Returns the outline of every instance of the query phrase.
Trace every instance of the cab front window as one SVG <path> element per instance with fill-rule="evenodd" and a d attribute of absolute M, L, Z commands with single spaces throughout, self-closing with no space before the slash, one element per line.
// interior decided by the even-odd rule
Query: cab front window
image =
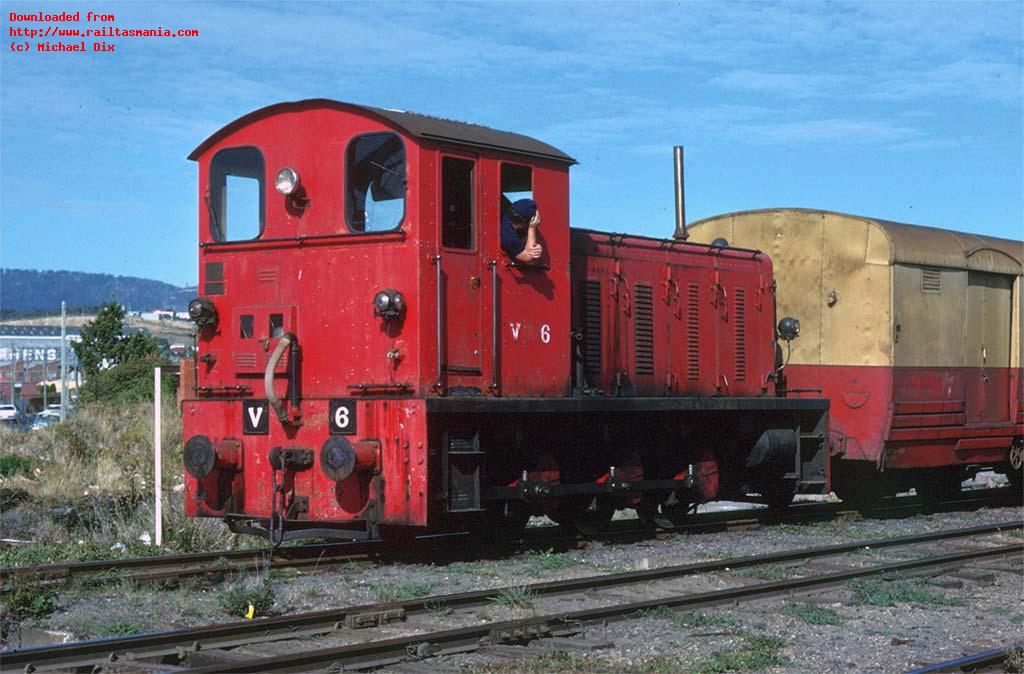
<path fill-rule="evenodd" d="M 213 158 L 210 165 L 210 178 L 207 205 L 210 222 L 210 232 L 213 239 L 217 242 L 250 240 L 258 237 L 262 233 L 264 222 L 264 204 L 265 164 L 261 153 L 256 147 L 237 147 L 220 150 Z"/>
<path fill-rule="evenodd" d="M 404 144 L 397 134 L 384 132 L 361 135 L 350 141 L 346 154 L 346 217 L 350 230 L 357 232 L 379 232 L 397 229 L 404 218 L 406 186 L 406 160 Z"/>

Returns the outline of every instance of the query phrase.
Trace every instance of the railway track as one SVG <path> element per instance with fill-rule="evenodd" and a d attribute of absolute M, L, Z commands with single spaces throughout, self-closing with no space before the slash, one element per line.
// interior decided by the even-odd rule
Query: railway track
<path fill-rule="evenodd" d="M 453 546 L 450 541 L 469 539 L 465 531 L 443 536 L 429 536 L 413 541 L 421 545 L 395 551 L 382 542 L 353 541 L 268 548 L 225 550 L 198 553 L 72 562 L 5 569 L 0 592 L 6 593 L 10 588 L 9 578 L 21 575 L 42 585 L 57 585 L 72 582 L 99 584 L 126 580 L 139 583 L 165 583 L 187 578 L 280 568 L 329 569 L 348 562 L 386 557 L 405 560 L 426 559 L 434 561 L 445 556 L 486 557 L 533 549 L 567 548 L 588 540 L 554 525 L 530 527 L 522 540 L 488 545 L 477 542 Z M 639 540 L 644 538 L 754 528 L 773 523 L 805 523 L 843 516 L 857 517 L 857 513 L 840 503 L 796 503 L 780 516 L 763 508 L 699 513 L 682 525 L 653 531 L 634 520 L 613 521 L 607 531 L 590 539 L 609 541 Z M 1007 489 L 977 489 L 941 503 L 939 510 L 950 511 L 1001 503 L 1009 499 Z M 876 511 L 877 517 L 899 517 L 921 509 L 921 500 L 912 496 L 884 499 Z"/>
<path fill-rule="evenodd" d="M 947 567 L 986 558 L 1020 554 L 1024 547 L 1019 543 L 827 573 L 697 594 L 677 595 L 651 600 L 474 626 L 329 648 L 249 661 L 232 658 L 194 671 L 250 671 L 307 670 L 337 664 L 350 668 L 362 668 L 396 663 L 414 654 L 413 658 L 467 651 L 483 643 L 500 644 L 579 632 L 579 626 L 597 620 L 615 620 L 665 605 L 673 608 L 710 606 L 823 587 L 870 575 L 900 573 Z M 430 615 L 441 607 L 451 611 L 463 611 L 489 605 L 509 588 L 492 589 L 402 601 L 304 613 L 181 630 L 10 651 L 0 654 L 0 672 L 37 671 L 101 666 L 105 663 L 125 664 L 163 659 L 167 664 L 200 659 L 211 651 L 286 639 L 352 637 L 360 628 L 373 628 Z M 916 545 L 974 537 L 1024 528 L 1024 521 L 890 538 L 637 571 L 534 584 L 517 589 L 536 598 L 577 594 L 608 588 L 661 582 L 691 575 L 834 556 L 869 548 L 874 549 Z"/>
<path fill-rule="evenodd" d="M 925 666 L 911 671 L 906 674 L 934 674 L 942 672 L 957 672 L 1020 671 L 1017 669 L 1007 670 L 1001 666 L 1012 657 L 1020 657 L 1024 652 L 1024 643 L 1017 643 L 1007 647 L 992 649 L 955 659 Z"/>

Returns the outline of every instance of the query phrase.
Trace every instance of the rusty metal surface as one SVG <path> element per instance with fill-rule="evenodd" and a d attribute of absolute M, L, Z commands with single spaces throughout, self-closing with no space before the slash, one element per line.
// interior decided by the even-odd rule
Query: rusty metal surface
<path fill-rule="evenodd" d="M 211 147 L 223 138 L 250 123 L 268 116 L 317 108 L 334 109 L 362 114 L 368 113 L 386 120 L 402 131 L 424 140 L 440 141 L 478 148 L 494 149 L 572 164 L 577 163 L 573 158 L 554 147 L 528 136 L 463 122 L 403 111 L 365 106 L 327 99 L 307 99 L 300 101 L 279 103 L 259 109 L 231 122 L 214 133 L 189 154 L 189 159 L 196 160 Z"/>

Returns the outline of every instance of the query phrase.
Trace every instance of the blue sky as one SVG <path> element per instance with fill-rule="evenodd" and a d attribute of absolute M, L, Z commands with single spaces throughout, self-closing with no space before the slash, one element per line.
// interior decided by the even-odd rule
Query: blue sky
<path fill-rule="evenodd" d="M 572 2 L 559 3 L 213 2 L 4 2 L 0 82 L 0 267 L 67 269 L 149 277 L 183 285 L 197 278 L 196 166 L 184 158 L 199 142 L 233 118 L 273 102 L 318 97 L 417 111 L 534 135 L 579 159 L 572 171 L 572 223 L 577 226 L 669 237 L 673 229 L 671 146 L 686 146 L 688 220 L 736 210 L 777 206 L 824 208 L 1012 238 L 1024 237 L 1024 95 L 1022 91 L 1023 3 L 1011 2 L 652 3 Z M 115 53 L 13 54 L 9 29 L 9 13 L 91 10 L 115 14 L 118 28 L 199 28 L 198 39 L 113 38 Z"/>

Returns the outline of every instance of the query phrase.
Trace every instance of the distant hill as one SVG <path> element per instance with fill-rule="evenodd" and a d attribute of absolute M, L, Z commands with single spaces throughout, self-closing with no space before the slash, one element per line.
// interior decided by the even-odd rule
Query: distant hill
<path fill-rule="evenodd" d="M 151 279 L 71 271 L 45 271 L 18 269 L 2 269 L 0 273 L 0 311 L 6 319 L 15 316 L 59 312 L 61 300 L 66 301 L 69 311 L 97 307 L 111 301 L 117 301 L 131 311 L 146 311 L 158 308 L 186 311 L 188 301 L 195 296 L 196 288 L 183 288 Z"/>

